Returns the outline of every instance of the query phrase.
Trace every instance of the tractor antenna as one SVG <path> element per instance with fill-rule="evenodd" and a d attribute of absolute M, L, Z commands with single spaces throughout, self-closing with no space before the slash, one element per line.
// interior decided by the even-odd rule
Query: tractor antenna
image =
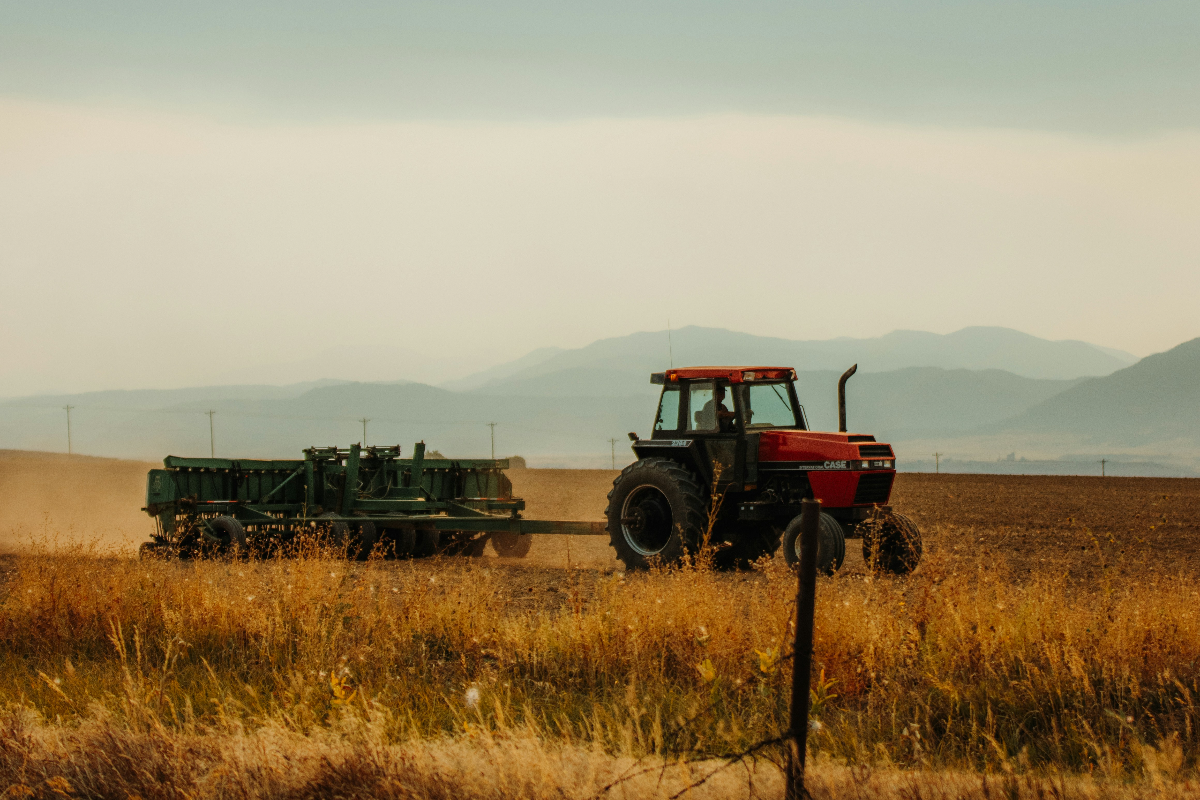
<path fill-rule="evenodd" d="M 612 453 L 612 469 L 616 470 L 615 469 L 615 442 L 618 440 L 615 438 L 610 438 L 610 442 Z"/>
<path fill-rule="evenodd" d="M 673 347 L 672 332 L 670 320 L 668 317 L 668 332 L 669 350 L 669 354 L 670 368 L 674 369 L 673 368 Z"/>
<path fill-rule="evenodd" d="M 495 422 L 490 422 L 486 424 L 488 424 L 491 430 L 491 457 L 494 461 L 495 457 L 495 445 L 494 430 L 497 423 Z"/>
<path fill-rule="evenodd" d="M 367 446 L 367 423 L 372 420 L 368 418 L 361 418 L 360 421 L 363 427 L 363 438 L 362 442 L 363 446 Z"/>
<path fill-rule="evenodd" d="M 210 410 L 205 413 L 208 415 L 210 422 L 210 457 L 215 459 L 215 436 L 213 418 L 216 412 L 214 410 Z"/>

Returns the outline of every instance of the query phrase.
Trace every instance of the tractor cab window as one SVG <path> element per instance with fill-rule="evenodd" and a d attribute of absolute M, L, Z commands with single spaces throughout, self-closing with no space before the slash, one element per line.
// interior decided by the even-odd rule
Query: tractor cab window
<path fill-rule="evenodd" d="M 664 386 L 654 427 L 654 431 L 677 431 L 679 427 L 679 419 L 681 392 L 678 384 Z"/>
<path fill-rule="evenodd" d="M 797 422 L 797 416 L 788 382 L 766 383 L 742 384 L 739 388 L 739 399 L 748 430 L 778 427 L 806 427 Z"/>
<path fill-rule="evenodd" d="M 723 382 L 702 381 L 691 383 L 689 387 L 689 431 L 710 431 L 731 432 L 734 428 L 735 415 L 731 412 L 732 399 L 726 397 L 727 387 Z"/>

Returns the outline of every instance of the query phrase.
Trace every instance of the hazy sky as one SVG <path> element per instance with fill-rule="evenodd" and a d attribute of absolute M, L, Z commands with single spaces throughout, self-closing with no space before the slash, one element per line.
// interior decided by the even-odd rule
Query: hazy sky
<path fill-rule="evenodd" d="M 500 3 L 0 2 L 0 395 L 271 379 L 282 362 L 303 362 L 312 376 L 441 380 L 547 345 L 571 346 L 635 331 L 698 323 L 796 339 L 878 335 L 899 327 L 947 332 L 972 324 L 1005 325 L 1050 338 L 1078 338 L 1146 355 L 1200 335 L 1200 4 L 1177 2 Z"/>

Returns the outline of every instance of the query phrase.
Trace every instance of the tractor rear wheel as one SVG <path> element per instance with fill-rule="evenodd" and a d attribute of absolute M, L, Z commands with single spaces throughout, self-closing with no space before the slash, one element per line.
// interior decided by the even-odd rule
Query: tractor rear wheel
<path fill-rule="evenodd" d="M 840 568 L 845 556 L 845 539 L 842 527 L 838 521 L 829 514 L 821 513 L 819 518 L 818 531 L 817 574 L 832 575 Z M 800 548 L 801 516 L 797 515 L 788 525 L 784 533 L 784 557 L 789 566 L 797 568 L 800 558 Z"/>
<path fill-rule="evenodd" d="M 644 458 L 625 468 L 615 480 L 608 497 L 606 512 L 610 542 L 618 557 L 628 569 L 646 569 L 655 561 L 665 564 L 676 564 L 688 553 L 696 554 L 706 522 L 703 490 L 693 474 L 677 462 L 663 458 Z"/>
<path fill-rule="evenodd" d="M 875 520 L 869 520 L 860 524 L 863 537 L 863 551 L 864 559 L 870 568 L 877 572 L 889 572 L 895 574 L 906 574 L 912 572 L 920 561 L 923 549 L 921 535 L 915 523 L 908 517 L 894 512 Z"/>
<path fill-rule="evenodd" d="M 509 532 L 498 532 L 491 535 L 490 540 L 497 555 L 508 558 L 524 558 L 529 552 L 532 546 L 533 536 L 529 534 L 520 534 Z"/>

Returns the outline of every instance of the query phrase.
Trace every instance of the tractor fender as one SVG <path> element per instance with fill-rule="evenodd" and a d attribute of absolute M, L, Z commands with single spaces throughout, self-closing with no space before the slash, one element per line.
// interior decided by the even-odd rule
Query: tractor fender
<path fill-rule="evenodd" d="M 688 468 L 707 482 L 711 477 L 712 469 L 704 453 L 702 440 L 697 439 L 639 439 L 632 444 L 632 449 L 639 460 L 652 457 L 668 458 Z"/>

